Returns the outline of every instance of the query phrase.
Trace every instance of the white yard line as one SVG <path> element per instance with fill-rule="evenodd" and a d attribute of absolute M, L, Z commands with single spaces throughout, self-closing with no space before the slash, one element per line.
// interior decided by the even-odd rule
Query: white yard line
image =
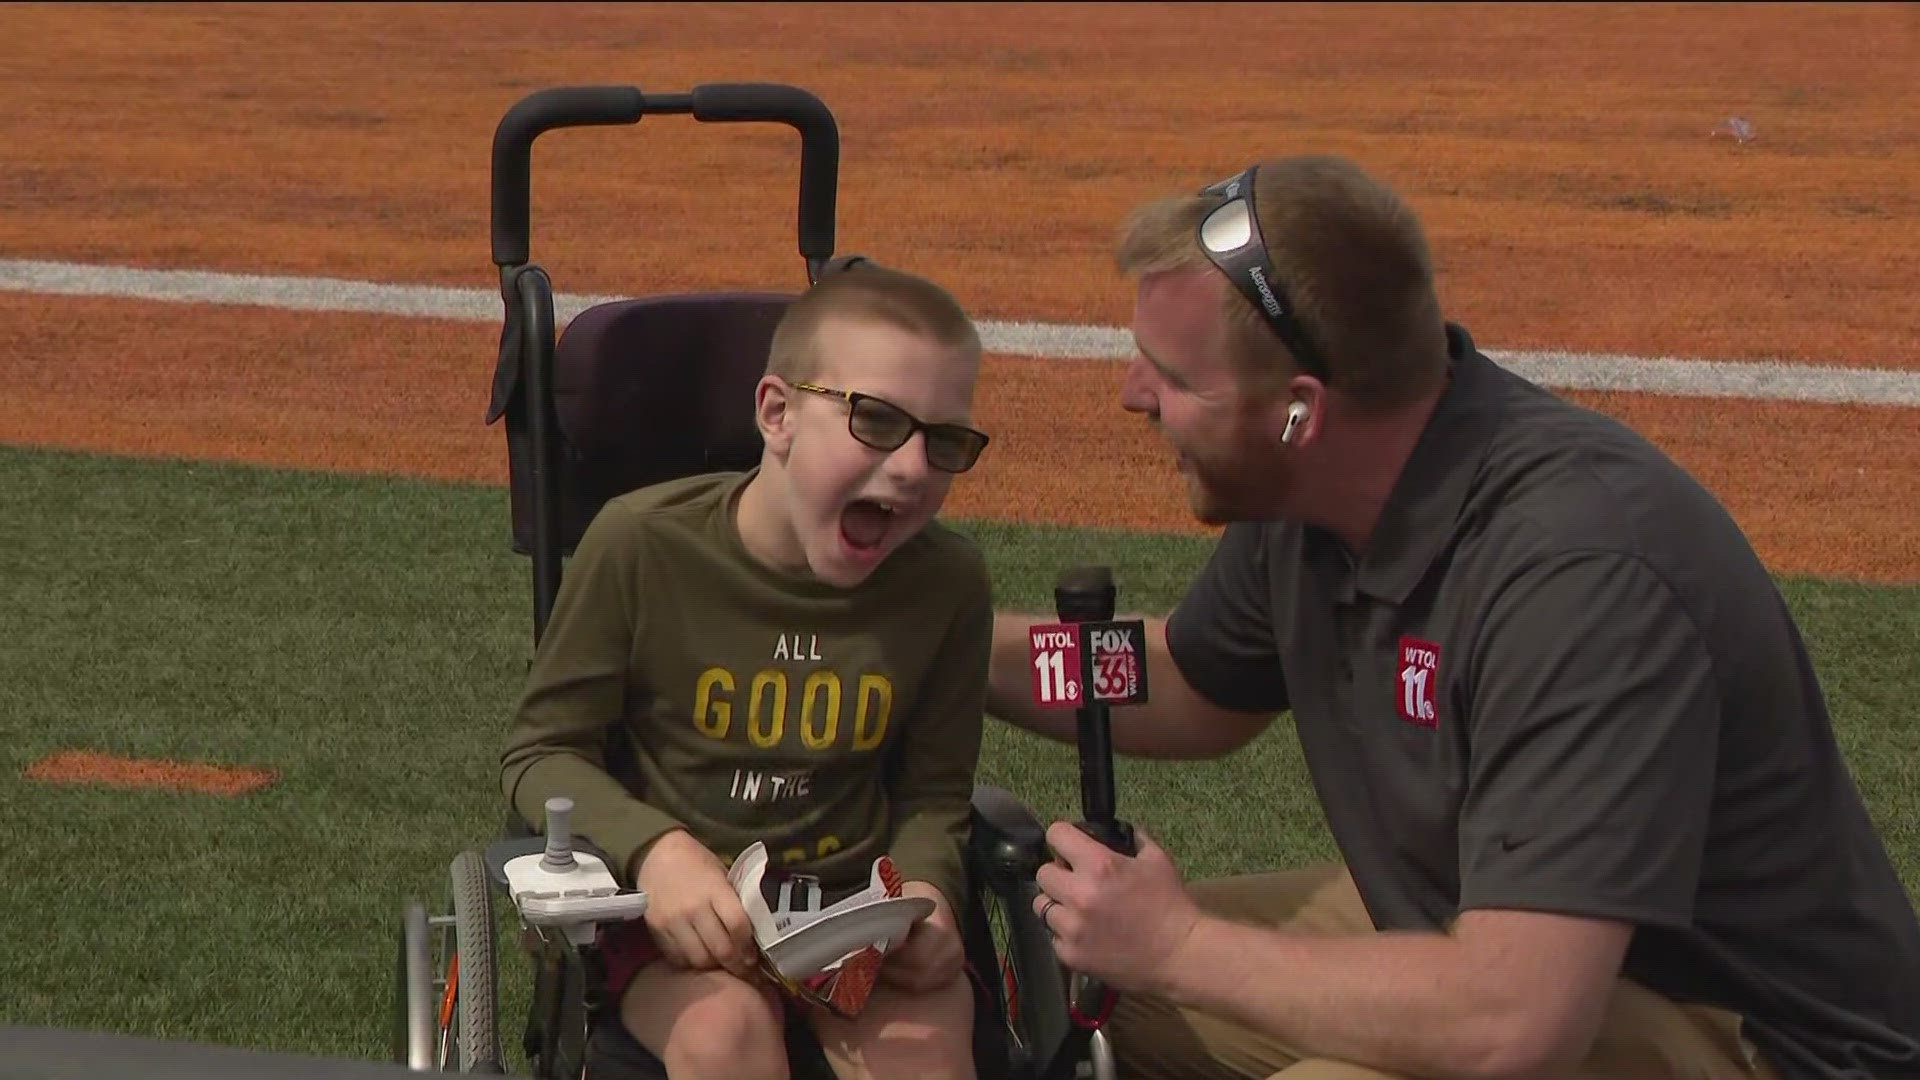
<path fill-rule="evenodd" d="M 165 270 L 61 262 L 0 259 L 0 291 L 237 305 L 320 312 L 350 312 L 491 322 L 502 319 L 501 299 L 493 290 L 394 284 L 327 278 Z M 1550 351 L 1486 350 L 1496 361 L 1539 383 L 1557 388 L 1626 390 L 1677 396 L 1810 401 L 1920 406 L 1920 372 L 1884 368 L 1653 357 Z M 1051 359 L 1121 360 L 1131 356 L 1131 336 L 1121 327 L 984 320 L 979 323 L 988 352 Z M 563 324 L 584 308 L 619 297 L 564 294 L 556 297 L 556 315 Z"/>

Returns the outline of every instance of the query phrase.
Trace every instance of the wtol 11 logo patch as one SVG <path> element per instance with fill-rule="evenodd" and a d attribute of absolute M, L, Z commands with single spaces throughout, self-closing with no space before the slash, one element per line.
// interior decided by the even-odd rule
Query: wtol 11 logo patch
<path fill-rule="evenodd" d="M 1399 641 L 1398 710 L 1402 720 L 1421 727 L 1436 728 L 1440 725 L 1437 710 L 1440 648 L 1437 643 L 1404 635 Z"/>
<path fill-rule="evenodd" d="M 1141 619 L 1036 625 L 1029 629 L 1034 680 L 1034 702 L 1044 708 L 1076 708 L 1092 702 L 1114 705 L 1138 704 L 1148 699 L 1145 628 Z"/>

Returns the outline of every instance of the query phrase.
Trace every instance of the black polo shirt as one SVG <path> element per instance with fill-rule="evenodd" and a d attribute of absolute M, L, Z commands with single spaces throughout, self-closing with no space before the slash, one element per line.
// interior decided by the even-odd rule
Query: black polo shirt
<path fill-rule="evenodd" d="M 1455 377 L 1397 482 L 1362 560 L 1330 534 L 1292 522 L 1232 524 L 1167 626 L 1172 658 L 1195 689 L 1224 708 L 1292 713 L 1317 794 L 1375 924 L 1382 929 L 1440 929 L 1467 908 L 1522 908 L 1617 919 L 1637 924 L 1623 974 L 1675 1000 L 1713 1004 L 1743 1015 L 1749 1037 L 1785 1077 L 1920 1076 L 1920 926 L 1838 750 L 1817 678 L 1789 610 L 1739 529 L 1713 496 L 1652 445 L 1614 420 L 1563 401 L 1479 355 L 1464 329 L 1447 327 Z"/>

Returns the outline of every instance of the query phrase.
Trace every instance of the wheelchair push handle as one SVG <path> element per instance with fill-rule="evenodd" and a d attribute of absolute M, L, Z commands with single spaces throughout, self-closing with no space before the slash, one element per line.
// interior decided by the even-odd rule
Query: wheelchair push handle
<path fill-rule="evenodd" d="M 802 88 L 776 83 L 713 83 L 697 85 L 690 93 L 645 94 L 632 86 L 580 86 L 548 88 L 530 94 L 511 107 L 497 126 L 493 150 L 492 195 L 492 260 L 501 268 L 522 266 L 530 260 L 530 160 L 533 141 L 543 132 L 565 127 L 638 123 L 643 116 L 655 114 L 689 114 L 701 122 L 781 122 L 798 130 L 802 141 L 797 228 L 800 253 L 806 261 L 810 284 L 834 251 L 840 134 L 832 113 L 818 97 Z"/>
<path fill-rule="evenodd" d="M 497 267 L 518 267 L 528 262 L 530 241 L 530 167 L 532 144 L 541 133 L 564 127 L 637 123 L 647 110 L 647 99 L 638 88 L 629 86 L 572 86 L 543 89 L 526 96 L 509 109 L 497 125 L 492 149 L 492 256 Z"/>
<path fill-rule="evenodd" d="M 820 269 L 834 253 L 839 151 L 838 126 L 830 110 L 814 94 L 795 86 L 769 83 L 716 83 L 696 86 L 691 94 L 694 119 L 705 122 L 763 121 L 785 123 L 798 131 L 802 140 L 797 227 L 799 252 L 806 261 L 810 283 L 817 280 Z"/>

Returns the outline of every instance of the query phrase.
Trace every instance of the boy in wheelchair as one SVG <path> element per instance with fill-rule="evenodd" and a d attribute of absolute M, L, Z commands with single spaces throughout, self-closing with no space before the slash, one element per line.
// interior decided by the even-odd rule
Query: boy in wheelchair
<path fill-rule="evenodd" d="M 650 896 L 645 918 L 602 931 L 606 993 L 633 1039 L 660 1060 L 672 1078 L 787 1076 L 788 1023 L 807 1023 L 837 1076 L 972 1076 L 973 1001 L 956 914 L 966 903 L 963 854 L 979 746 L 993 614 L 985 560 L 970 542 L 935 521 L 954 476 L 973 467 L 988 438 L 968 425 L 982 350 L 974 325 L 944 288 L 909 274 L 860 262 L 825 277 L 789 307 L 775 333 L 753 406 L 765 447 L 758 468 L 672 480 L 611 499 L 588 526 L 568 567 L 502 754 L 502 789 L 521 817 L 537 826 L 549 796 L 572 798 L 574 830 L 610 855 L 612 868 Z M 758 840 L 782 868 L 818 878 L 831 897 L 863 887 L 876 857 L 888 855 L 901 875 L 903 894 L 932 898 L 935 910 L 887 952 L 867 1007 L 852 1018 L 794 1004 L 758 975 L 750 921 L 727 876 L 727 861 Z M 609 725 L 627 728 L 639 777 L 633 791 L 609 774 L 601 751 Z"/>

